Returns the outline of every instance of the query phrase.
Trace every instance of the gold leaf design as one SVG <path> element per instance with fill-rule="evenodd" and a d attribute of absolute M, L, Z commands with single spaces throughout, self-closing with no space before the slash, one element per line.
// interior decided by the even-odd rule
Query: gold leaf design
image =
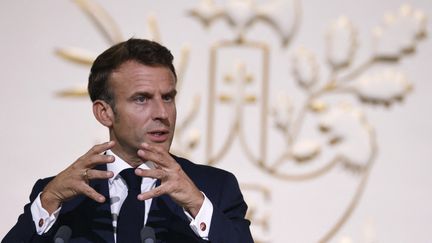
<path fill-rule="evenodd" d="M 295 51 L 293 59 L 293 67 L 292 69 L 293 75 L 299 85 L 304 89 L 308 90 L 317 83 L 318 79 L 319 67 L 315 55 L 310 51 L 304 47 L 300 47 Z"/>
<path fill-rule="evenodd" d="M 78 87 L 74 88 L 69 88 L 69 89 L 57 92 L 57 96 L 64 97 L 72 97 L 70 98 L 79 97 L 88 97 L 88 92 L 86 87 Z"/>
<path fill-rule="evenodd" d="M 412 84 L 408 81 L 405 75 L 401 72 L 396 71 L 392 70 L 385 70 L 373 74 L 367 75 L 363 77 L 357 82 L 353 84 L 354 89 L 361 100 L 372 103 L 377 104 L 391 105 L 393 102 L 401 100 L 405 97 L 412 88 Z"/>
<path fill-rule="evenodd" d="M 294 159 L 298 162 L 302 162 L 309 161 L 313 159 L 320 153 L 321 149 L 321 147 L 319 143 L 315 140 L 308 139 L 304 139 L 299 141 L 293 146 L 292 151 Z"/>
<path fill-rule="evenodd" d="M 309 109 L 314 112 L 319 113 L 324 112 L 328 107 L 328 106 L 325 102 L 317 100 L 312 100 L 309 104 Z"/>
<path fill-rule="evenodd" d="M 110 44 L 114 44 L 123 41 L 124 39 L 119 28 L 116 23 L 104 9 L 99 5 L 95 2 L 91 0 L 74 0 L 77 4 L 91 19 L 101 31 L 105 37 L 106 37 Z"/>
<path fill-rule="evenodd" d="M 357 47 L 357 32 L 351 21 L 347 17 L 344 16 L 340 17 L 332 23 L 327 31 L 326 38 L 326 51 L 327 59 L 332 69 L 336 70 L 339 69 L 344 68 L 350 65 L 354 57 Z"/>
<path fill-rule="evenodd" d="M 194 17 L 198 18 L 205 26 L 209 26 L 211 22 L 220 17 L 223 16 L 223 10 L 219 7 L 215 5 L 213 0 L 201 0 L 199 4 L 196 7 L 189 11 L 189 14 Z"/>
<path fill-rule="evenodd" d="M 287 46 L 294 35 L 297 31 L 299 26 L 301 11 L 299 0 L 294 0 L 290 1 L 280 0 L 269 1 L 259 4 L 254 0 L 230 0 L 222 7 L 217 6 L 213 0 L 201 0 L 199 4 L 188 12 L 190 15 L 197 18 L 206 28 L 214 21 L 220 18 L 225 19 L 236 32 L 235 40 L 241 44 L 244 40 L 244 36 L 249 27 L 253 25 L 256 21 L 261 21 L 267 24 L 275 30 L 279 35 L 284 46 Z"/>
<path fill-rule="evenodd" d="M 57 49 L 55 53 L 61 57 L 72 62 L 88 66 L 92 64 L 97 55 L 92 52 L 89 51 L 81 48 L 73 47 L 67 47 L 65 48 L 61 48 Z"/>
<path fill-rule="evenodd" d="M 384 17 L 384 24 L 375 28 L 373 32 L 374 38 L 374 54 L 376 59 L 395 60 L 400 58 L 403 54 L 412 52 L 416 49 L 417 41 L 426 35 L 426 16 L 422 11 L 413 9 L 410 5 L 402 5 L 397 13 L 391 12 L 387 13 Z"/>
<path fill-rule="evenodd" d="M 285 132 L 289 130 L 292 120 L 293 107 L 293 103 L 291 99 L 287 94 L 283 93 L 280 93 L 277 95 L 277 99 L 273 107 L 273 115 L 275 119 L 275 126 Z"/>

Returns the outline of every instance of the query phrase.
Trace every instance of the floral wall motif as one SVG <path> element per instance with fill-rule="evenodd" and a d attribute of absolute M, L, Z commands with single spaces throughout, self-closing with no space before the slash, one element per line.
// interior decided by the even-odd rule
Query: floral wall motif
<path fill-rule="evenodd" d="M 23 131 L 29 131 L 28 147 L 42 135 L 48 139 L 29 151 L 40 155 L 36 165 L 4 165 L 11 169 L 34 167 L 37 172 L 31 175 L 19 196 L 23 203 L 33 179 L 56 173 L 91 144 L 106 139 L 105 131 L 95 123 L 86 123 L 91 117 L 86 100 L 85 81 L 89 66 L 98 52 L 112 44 L 132 36 L 150 38 L 167 44 L 175 54 L 179 80 L 179 117 L 173 151 L 197 161 L 230 170 L 237 175 L 250 208 L 247 217 L 251 219 L 254 237 L 257 242 L 370 242 L 391 240 L 382 221 L 386 214 L 371 210 L 363 217 L 364 209 L 398 203 L 394 201 L 374 202 L 366 193 L 379 187 L 380 168 L 389 163 L 384 155 L 393 153 L 403 155 L 402 151 L 385 150 L 403 126 L 383 125 L 395 128 L 384 135 L 381 120 L 410 108 L 411 102 L 424 106 L 429 101 L 411 101 L 426 78 L 427 70 L 420 77 L 412 74 L 417 59 L 424 60 L 424 50 L 431 50 L 428 38 L 427 4 L 410 5 L 394 2 L 375 4 L 367 1 L 363 6 L 339 6 L 347 3 L 335 0 L 325 4 L 295 0 L 279 1 L 238 0 L 220 1 L 205 0 L 172 2 L 168 1 L 131 1 L 126 4 L 93 0 L 51 2 L 52 9 L 66 9 L 73 13 L 63 19 L 59 11 L 49 11 L 41 26 L 33 23 L 34 29 L 56 30 L 61 38 L 54 38 L 47 32 L 39 32 L 35 41 L 27 45 L 32 52 L 36 49 L 37 40 L 45 44 L 44 55 L 51 59 L 41 65 L 49 67 L 44 73 L 36 69 L 35 76 L 46 90 L 42 97 L 27 90 L 36 99 L 43 100 L 50 111 L 35 112 L 30 124 L 23 124 Z M 61 125 L 67 117 L 80 118 L 82 126 L 71 120 L 65 125 L 73 130 L 79 125 L 86 134 L 75 137 Z M 2 151 L 9 160 L 23 160 L 13 148 Z M 9 117 L 14 128 L 21 116 L 12 112 Z M 416 145 L 408 143 L 405 147 L 418 149 L 423 139 L 418 137 Z M 35 16 L 47 10 L 35 7 L 31 13 Z M 17 100 L 4 91 L 2 99 Z M 56 84 L 42 83 L 44 78 L 56 80 Z M 427 186 L 413 183 L 416 189 L 421 191 Z M 8 24 L 19 29 L 20 25 L 16 20 Z M 409 238 L 396 232 L 396 240 Z M 385 192 L 377 195 L 391 194 L 392 188 L 387 187 Z M 424 134 L 432 135 L 430 127 L 425 127 Z M 70 31 L 64 23 L 79 27 Z M 2 130 L 11 141 L 16 137 Z M 18 10 L 20 5 L 6 6 Z M 367 15 L 356 14 L 356 8 Z M 425 235 L 419 234 L 416 239 L 424 239 Z M 37 118 L 41 114 L 52 119 Z M 397 200 L 405 200 L 402 192 Z M 324 18 L 319 14 L 328 12 L 328 16 Z M 25 137 L 18 133 L 16 140 Z M 315 20 L 312 29 L 309 20 Z M 14 103 L 18 109 L 24 105 Z M 424 202 L 432 201 L 429 195 Z M 10 53 L 10 63 L 15 61 Z M 425 215 L 432 212 L 423 209 Z M 407 141 L 399 137 L 400 143 Z M 34 131 L 35 123 L 39 129 Z"/>

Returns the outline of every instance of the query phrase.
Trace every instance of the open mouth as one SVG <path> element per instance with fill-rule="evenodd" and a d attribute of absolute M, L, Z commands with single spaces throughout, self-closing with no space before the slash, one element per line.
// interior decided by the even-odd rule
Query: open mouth
<path fill-rule="evenodd" d="M 150 132 L 151 135 L 156 136 L 161 136 L 167 134 L 167 132 L 163 132 L 158 131 L 154 132 Z"/>
<path fill-rule="evenodd" d="M 165 130 L 157 130 L 159 131 L 154 131 L 148 132 L 149 137 L 152 142 L 160 143 L 161 142 L 165 142 L 168 138 L 169 132 Z"/>

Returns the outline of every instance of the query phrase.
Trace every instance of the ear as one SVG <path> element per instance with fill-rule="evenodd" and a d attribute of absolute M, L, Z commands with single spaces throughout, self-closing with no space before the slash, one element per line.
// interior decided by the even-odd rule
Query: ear
<path fill-rule="evenodd" d="M 111 127 L 113 123 L 115 118 L 114 113 L 110 105 L 104 101 L 102 100 L 97 100 L 93 102 L 93 113 L 96 119 L 103 125 L 107 127 Z"/>

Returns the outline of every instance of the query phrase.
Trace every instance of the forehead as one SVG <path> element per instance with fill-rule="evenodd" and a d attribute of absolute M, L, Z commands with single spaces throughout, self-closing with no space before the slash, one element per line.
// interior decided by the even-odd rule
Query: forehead
<path fill-rule="evenodd" d="M 114 93 L 130 90 L 143 89 L 171 89 L 175 88 L 176 81 L 174 75 L 171 70 L 167 67 L 161 66 L 150 66 L 139 63 L 135 61 L 127 61 L 119 66 L 116 70 L 114 70 L 110 76 L 109 80 L 110 84 L 113 89 Z"/>

